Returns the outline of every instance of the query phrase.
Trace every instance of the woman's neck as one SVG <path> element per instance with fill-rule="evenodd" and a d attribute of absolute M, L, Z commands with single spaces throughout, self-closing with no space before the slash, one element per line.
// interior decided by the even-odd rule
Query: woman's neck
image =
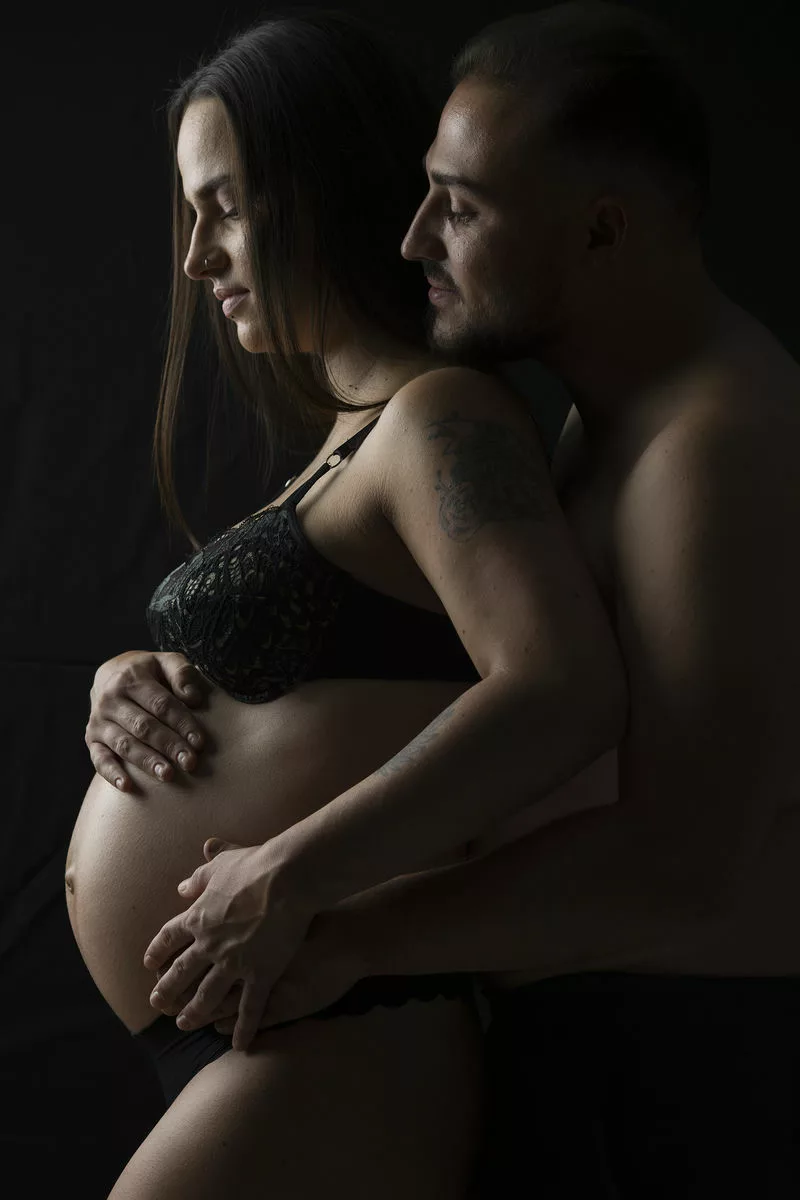
<path fill-rule="evenodd" d="M 342 340 L 326 355 L 325 364 L 333 394 L 355 406 L 365 406 L 389 400 L 398 390 L 417 376 L 433 369 L 440 364 L 434 353 L 417 346 L 411 346 L 372 334 L 369 338 L 353 336 Z M 359 414 L 344 413 L 340 416 L 355 417 L 359 424 Z"/>

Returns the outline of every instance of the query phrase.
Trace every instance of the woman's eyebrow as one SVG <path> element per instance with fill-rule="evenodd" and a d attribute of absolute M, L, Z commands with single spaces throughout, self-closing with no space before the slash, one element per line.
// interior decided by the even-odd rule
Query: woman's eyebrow
<path fill-rule="evenodd" d="M 224 186 L 231 183 L 232 177 L 227 172 L 213 177 L 200 186 L 197 190 L 194 196 L 195 201 L 201 202 L 209 198 Z M 188 197 L 184 193 L 184 198 L 189 204 L 191 202 Z"/>

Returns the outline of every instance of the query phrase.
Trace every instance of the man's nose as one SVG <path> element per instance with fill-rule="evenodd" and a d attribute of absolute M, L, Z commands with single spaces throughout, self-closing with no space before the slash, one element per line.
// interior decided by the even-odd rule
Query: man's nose
<path fill-rule="evenodd" d="M 431 227 L 431 223 L 424 204 L 416 214 L 408 231 L 405 236 L 401 245 L 401 256 L 410 261 L 425 259 L 439 261 L 446 257 L 441 241 L 435 234 Z"/>

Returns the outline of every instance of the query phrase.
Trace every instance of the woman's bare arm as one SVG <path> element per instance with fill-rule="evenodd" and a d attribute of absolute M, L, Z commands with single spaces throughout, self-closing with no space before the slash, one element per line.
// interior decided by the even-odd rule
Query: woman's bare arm
<path fill-rule="evenodd" d="M 401 391 L 389 405 L 372 437 L 382 509 L 437 593 L 482 677 L 381 769 L 282 835 L 271 854 L 284 855 L 301 887 L 321 909 L 374 884 L 420 867 L 545 796 L 620 740 L 626 717 L 626 687 L 620 656 L 598 594 L 559 505 L 536 429 L 515 394 L 485 375 L 450 368 L 420 377 Z"/>

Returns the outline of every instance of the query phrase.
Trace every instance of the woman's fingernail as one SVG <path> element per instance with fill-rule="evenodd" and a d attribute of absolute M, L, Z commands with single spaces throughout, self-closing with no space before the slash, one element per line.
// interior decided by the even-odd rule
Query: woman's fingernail
<path fill-rule="evenodd" d="M 178 754 L 177 758 L 179 765 L 185 770 L 187 770 L 190 764 L 190 760 L 189 756 L 186 751 L 182 751 Z"/>
<path fill-rule="evenodd" d="M 160 763 L 154 767 L 155 772 L 158 777 L 164 779 L 166 772 L 166 764 Z"/>
<path fill-rule="evenodd" d="M 124 780 L 121 776 L 115 777 L 115 786 L 120 790 L 124 790 Z"/>
<path fill-rule="evenodd" d="M 158 990 L 154 990 L 149 997 L 151 1005 L 157 1005 L 160 1001 L 161 998 Z"/>
<path fill-rule="evenodd" d="M 188 736 L 188 741 L 193 747 L 198 748 L 201 743 L 201 739 L 199 735 L 195 733 L 190 733 Z"/>
<path fill-rule="evenodd" d="M 176 1019 L 176 1025 L 182 1030 L 186 1030 L 190 1029 L 191 1025 L 191 1021 L 188 1017 L 181 1015 Z"/>

